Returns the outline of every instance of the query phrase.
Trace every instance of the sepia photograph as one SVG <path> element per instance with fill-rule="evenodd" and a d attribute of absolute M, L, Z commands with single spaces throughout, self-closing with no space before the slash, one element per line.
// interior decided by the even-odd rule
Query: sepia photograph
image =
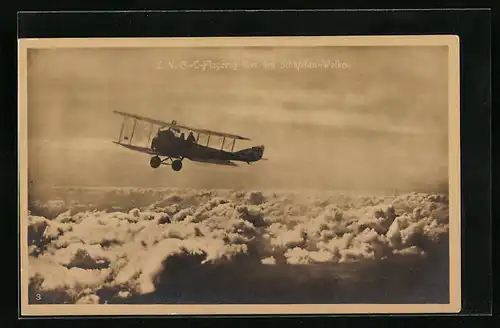
<path fill-rule="evenodd" d="M 132 39 L 25 39 L 19 41 L 19 79 L 20 233 L 22 312 L 27 315 L 85 314 L 202 314 L 459 312 L 460 304 L 459 58 L 457 36 L 431 36 L 172 38 Z"/>

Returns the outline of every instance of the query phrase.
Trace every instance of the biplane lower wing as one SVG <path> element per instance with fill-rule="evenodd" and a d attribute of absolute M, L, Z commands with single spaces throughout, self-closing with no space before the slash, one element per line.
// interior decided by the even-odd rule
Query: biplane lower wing
<path fill-rule="evenodd" d="M 149 148 L 136 146 L 129 144 L 124 143 L 115 141 L 112 142 L 126 148 L 132 150 L 144 153 L 151 155 L 155 155 L 155 152 Z"/>
<path fill-rule="evenodd" d="M 211 164 L 221 165 L 232 166 L 239 166 L 233 162 L 229 160 L 208 159 L 200 158 L 191 158 L 190 160 L 194 162 L 204 163 Z"/>
<path fill-rule="evenodd" d="M 191 161 L 195 162 L 211 164 L 219 165 L 234 166 L 238 166 L 238 165 L 231 161 L 227 160 L 211 159 L 203 158 L 192 158 Z M 145 147 L 141 147 L 129 144 L 114 141 L 112 142 L 116 144 L 131 150 L 141 152 L 150 155 L 157 155 L 154 151 L 150 149 Z"/>

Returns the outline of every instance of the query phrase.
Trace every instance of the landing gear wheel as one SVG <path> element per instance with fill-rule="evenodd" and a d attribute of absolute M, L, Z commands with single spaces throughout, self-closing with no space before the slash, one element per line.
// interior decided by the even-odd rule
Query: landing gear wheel
<path fill-rule="evenodd" d="M 160 157 L 156 156 L 155 156 L 151 158 L 150 162 L 150 166 L 153 168 L 157 168 L 161 165 L 161 161 Z"/>
<path fill-rule="evenodd" d="M 182 166 L 182 161 L 180 160 L 174 160 L 171 165 L 173 170 L 176 171 L 177 171 L 181 170 Z"/>

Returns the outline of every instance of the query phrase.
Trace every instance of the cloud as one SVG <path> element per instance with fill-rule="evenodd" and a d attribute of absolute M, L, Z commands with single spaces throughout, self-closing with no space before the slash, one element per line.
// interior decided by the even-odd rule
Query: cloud
<path fill-rule="evenodd" d="M 32 245 L 38 241 L 42 241 L 41 240 L 44 234 L 45 229 L 49 226 L 50 223 L 51 222 L 43 217 L 30 215 L 28 217 L 28 245 Z"/>
<path fill-rule="evenodd" d="M 376 263 L 392 258 L 406 258 L 432 254 L 434 246 L 439 244 L 448 235 L 448 217 L 447 196 L 436 194 L 413 193 L 391 197 L 361 197 L 325 194 L 309 195 L 283 192 L 166 190 L 156 193 L 147 190 L 122 191 L 99 191 L 102 196 L 123 211 L 105 210 L 105 203 L 84 205 L 77 202 L 70 203 L 77 211 L 64 207 L 62 202 L 35 203 L 35 209 L 57 208 L 57 212 L 47 211 L 51 219 L 29 213 L 28 241 L 31 246 L 29 268 L 32 290 L 48 294 L 61 295 L 56 299 L 76 303 L 116 302 L 154 293 L 171 279 L 183 279 L 174 271 L 182 262 L 188 271 L 199 272 L 223 266 L 235 266 L 236 275 L 246 276 L 245 265 L 276 267 L 284 275 L 288 267 L 339 265 L 353 263 Z M 141 207 L 133 207 L 113 200 L 119 198 L 124 202 L 142 193 L 150 202 Z"/>
<path fill-rule="evenodd" d="M 56 263 L 49 258 L 45 257 L 41 259 L 30 259 L 30 280 L 38 282 L 37 290 L 40 292 L 53 291 L 68 295 L 73 298 L 77 296 L 82 290 L 89 288 L 95 290 L 102 286 L 103 283 L 110 272 L 109 269 L 96 270 L 90 269 L 88 270 L 76 267 L 68 268 Z"/>
<path fill-rule="evenodd" d="M 394 254 L 405 255 L 419 255 L 424 256 L 425 254 L 425 252 L 421 250 L 416 246 L 410 246 L 410 247 L 399 250 L 398 249 L 394 249 L 393 252 Z"/>
<path fill-rule="evenodd" d="M 268 257 L 261 260 L 262 265 L 263 264 L 268 265 L 272 265 L 276 264 L 276 261 L 274 257 Z"/>

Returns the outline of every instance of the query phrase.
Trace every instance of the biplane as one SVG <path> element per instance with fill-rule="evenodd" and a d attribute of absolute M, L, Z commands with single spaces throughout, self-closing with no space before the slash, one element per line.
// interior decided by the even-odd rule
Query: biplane
<path fill-rule="evenodd" d="M 187 159 L 196 162 L 220 165 L 234 166 L 238 166 L 235 161 L 245 162 L 249 164 L 263 159 L 264 145 L 234 151 L 236 140 L 250 140 L 249 138 L 227 133 L 194 128 L 178 124 L 175 120 L 168 123 L 158 120 L 133 114 L 117 111 L 113 112 L 124 117 L 123 119 L 118 140 L 113 142 L 128 149 L 151 155 L 150 164 L 151 168 L 157 168 L 161 165 L 170 165 L 174 171 L 181 171 L 183 159 Z M 140 146 L 132 144 L 138 122 L 143 122 L 150 125 L 146 146 Z M 133 125 L 132 130 L 129 136 L 124 135 L 124 128 L 127 120 L 133 120 Z M 221 145 L 216 147 L 210 144 L 210 139 L 215 137 L 222 138 Z M 202 136 L 206 137 L 206 141 L 202 141 Z M 156 135 L 152 135 L 156 129 Z"/>

